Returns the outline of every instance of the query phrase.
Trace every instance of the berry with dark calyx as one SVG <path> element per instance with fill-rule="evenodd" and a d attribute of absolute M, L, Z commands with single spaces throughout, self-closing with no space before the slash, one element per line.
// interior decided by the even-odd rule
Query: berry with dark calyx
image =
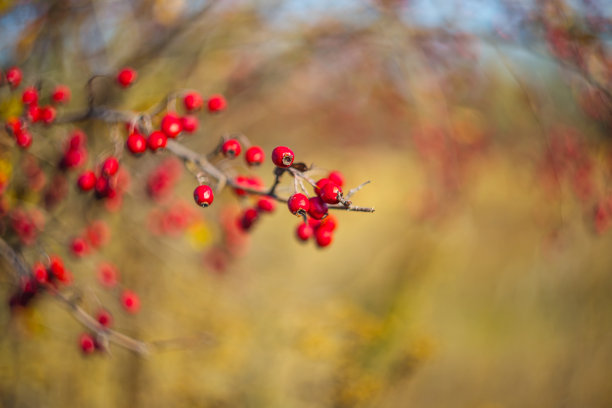
<path fill-rule="evenodd" d="M 39 96 L 38 91 L 35 87 L 31 86 L 26 88 L 25 88 L 22 94 L 22 101 L 24 105 L 36 105 L 38 102 Z"/>
<path fill-rule="evenodd" d="M 227 103 L 225 99 L 222 95 L 216 94 L 211 96 L 210 96 L 207 103 L 208 109 L 211 113 L 219 112 L 225 109 L 227 105 Z"/>
<path fill-rule="evenodd" d="M 97 312 L 96 316 L 96 320 L 104 327 L 107 328 L 111 327 L 113 320 L 112 316 L 109 311 L 105 309 L 101 309 Z"/>
<path fill-rule="evenodd" d="M 344 185 L 344 178 L 343 174 L 339 171 L 335 170 L 337 171 L 331 171 L 328 176 L 328 179 L 333 182 L 339 187 L 342 188 Z"/>
<path fill-rule="evenodd" d="M 24 149 L 27 149 L 32 143 L 32 139 L 33 141 L 32 135 L 26 130 L 21 130 L 15 134 L 15 140 L 18 146 Z"/>
<path fill-rule="evenodd" d="M 20 84 L 22 80 L 23 76 L 22 72 L 19 68 L 15 67 L 10 67 L 6 72 L 6 78 L 7 82 L 11 87 L 13 89 L 17 88 Z"/>
<path fill-rule="evenodd" d="M 287 147 L 283 146 L 277 146 L 272 152 L 272 161 L 277 167 L 285 168 L 290 167 L 294 160 L 294 154 L 292 150 Z"/>
<path fill-rule="evenodd" d="M 121 297 L 121 303 L 125 310 L 129 313 L 133 314 L 138 312 L 140 308 L 140 300 L 137 294 L 130 290 L 127 289 L 122 292 Z"/>
<path fill-rule="evenodd" d="M 214 197 L 212 189 L 207 185 L 199 185 L 194 191 L 194 199 L 196 203 L 200 206 L 204 207 L 208 207 L 213 201 Z"/>
<path fill-rule="evenodd" d="M 119 169 L 119 163 L 116 157 L 112 156 L 110 156 L 103 162 L 102 169 L 102 174 L 103 174 L 110 177 L 111 176 L 115 175 Z"/>
<path fill-rule="evenodd" d="M 93 189 L 96 185 L 97 178 L 94 172 L 90 170 L 84 172 L 78 177 L 77 182 L 78 187 L 82 191 L 89 191 Z"/>
<path fill-rule="evenodd" d="M 131 68 L 127 67 L 122 69 L 118 72 L 116 79 L 119 84 L 121 87 L 126 88 L 133 84 L 137 77 L 137 74 L 135 70 Z"/>
<path fill-rule="evenodd" d="M 131 153 L 135 155 L 139 155 L 145 152 L 147 148 L 147 142 L 146 138 L 142 135 L 138 133 L 134 132 L 129 135 L 126 142 L 126 146 Z"/>
<path fill-rule="evenodd" d="M 253 208 L 247 208 L 239 219 L 238 222 L 238 226 L 244 231 L 248 231 L 252 227 L 259 217 L 259 214 L 257 210 Z"/>
<path fill-rule="evenodd" d="M 259 146 L 252 146 L 247 149 L 245 153 L 245 157 L 246 163 L 250 166 L 256 166 L 262 164 L 264 160 L 265 156 L 263 149 Z"/>
<path fill-rule="evenodd" d="M 322 200 L 328 204 L 335 204 L 339 202 L 339 198 L 343 192 L 334 182 L 330 181 L 321 188 L 320 192 L 320 196 Z"/>
<path fill-rule="evenodd" d="M 314 229 L 307 223 L 302 223 L 300 224 L 299 224 L 296 230 L 296 234 L 299 240 L 303 241 L 307 241 L 313 234 L 314 233 Z"/>
<path fill-rule="evenodd" d="M 65 85 L 57 85 L 54 90 L 51 96 L 52 101 L 55 103 L 68 103 L 71 97 L 71 92 L 69 87 Z"/>
<path fill-rule="evenodd" d="M 182 117 L 181 118 L 181 122 L 183 130 L 188 133 L 192 133 L 198 130 L 199 126 L 199 121 L 197 117 L 192 115 L 186 115 Z"/>
<path fill-rule="evenodd" d="M 153 131 L 149 136 L 147 140 L 147 145 L 151 151 L 156 151 L 159 149 L 165 148 L 167 141 L 167 136 L 163 132 L 159 131 Z"/>
<path fill-rule="evenodd" d="M 56 111 L 54 107 L 50 106 L 45 106 L 40 108 L 39 113 L 39 119 L 46 125 L 50 125 L 55 120 L 56 116 Z"/>
<path fill-rule="evenodd" d="M 238 156 L 241 152 L 241 146 L 238 140 L 234 139 L 227 139 L 222 145 L 221 150 L 224 156 L 229 158 L 233 158 Z"/>
<path fill-rule="evenodd" d="M 295 215 L 303 214 L 309 211 L 310 203 L 308 197 L 300 193 L 296 193 L 289 197 L 288 202 L 288 207 L 291 212 Z"/>
<path fill-rule="evenodd" d="M 161 125 L 161 129 L 164 134 L 169 138 L 176 138 L 178 134 L 182 131 L 182 122 L 180 117 L 174 112 L 169 112 L 162 118 Z"/>
<path fill-rule="evenodd" d="M 190 112 L 194 111 L 199 110 L 203 107 L 204 102 L 202 96 L 198 92 L 193 91 L 186 93 L 183 99 L 184 105 L 186 110 Z"/>
<path fill-rule="evenodd" d="M 326 203 L 319 197 L 312 197 L 309 199 L 310 205 L 308 211 L 309 215 L 316 220 L 320 220 L 326 216 L 328 212 L 328 208 Z"/>
<path fill-rule="evenodd" d="M 265 212 L 269 213 L 274 211 L 276 207 L 276 203 L 272 198 L 268 197 L 261 197 L 257 202 L 257 209 L 261 212 Z"/>
<path fill-rule="evenodd" d="M 325 247 L 331 244 L 331 243 L 333 239 L 333 233 L 331 229 L 320 226 L 314 233 L 316 242 L 318 247 Z"/>
<path fill-rule="evenodd" d="M 95 340 L 91 334 L 87 333 L 82 333 L 79 339 L 79 343 L 83 354 L 89 354 L 93 353 L 96 349 L 96 344 Z"/>

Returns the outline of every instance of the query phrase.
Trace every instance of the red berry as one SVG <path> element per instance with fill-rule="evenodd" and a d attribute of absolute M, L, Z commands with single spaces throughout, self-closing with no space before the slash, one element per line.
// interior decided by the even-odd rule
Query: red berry
<path fill-rule="evenodd" d="M 85 148 L 86 140 L 86 135 L 83 131 L 79 129 L 75 129 L 72 133 L 69 139 L 68 145 L 68 149 L 71 150 L 78 150 L 83 148 L 84 149 Z"/>
<path fill-rule="evenodd" d="M 100 309 L 97 314 L 96 316 L 96 320 L 104 327 L 108 328 L 112 325 L 113 321 L 112 314 L 111 316 L 110 312 L 105 309 Z"/>
<path fill-rule="evenodd" d="M 333 239 L 333 231 L 328 228 L 323 227 L 321 226 L 314 232 L 316 242 L 319 247 L 325 247 L 331 244 L 331 243 Z"/>
<path fill-rule="evenodd" d="M 137 76 L 137 75 L 136 71 L 131 68 L 122 68 L 117 75 L 117 81 L 122 87 L 126 88 L 130 86 L 136 80 Z"/>
<path fill-rule="evenodd" d="M 48 274 L 47 270 L 44 265 L 40 262 L 37 262 L 33 265 L 32 270 L 32 274 L 37 282 L 43 284 L 47 282 L 48 282 Z"/>
<path fill-rule="evenodd" d="M 258 220 L 259 215 L 256 209 L 252 208 L 247 208 L 239 219 L 238 226 L 244 231 L 248 231 L 254 224 Z"/>
<path fill-rule="evenodd" d="M 110 182 L 108 178 L 103 176 L 101 176 L 97 178 L 94 188 L 95 188 L 95 194 L 97 198 L 103 198 L 107 197 L 111 194 L 112 188 L 110 184 Z"/>
<path fill-rule="evenodd" d="M 245 159 L 248 165 L 251 166 L 260 165 L 264 160 L 265 156 L 264 152 L 262 148 L 258 146 L 252 146 L 247 149 L 245 155 Z"/>
<path fill-rule="evenodd" d="M 25 88 L 22 94 L 22 102 L 26 105 L 32 105 L 32 104 L 36 105 L 38 101 L 39 97 L 38 91 L 35 87 L 31 86 L 26 88 Z"/>
<path fill-rule="evenodd" d="M 118 159 L 113 156 L 109 156 L 104 162 L 102 166 L 102 174 L 103 174 L 110 177 L 111 176 L 115 175 L 119 169 L 119 164 Z"/>
<path fill-rule="evenodd" d="M 168 112 L 162 119 L 161 124 L 161 130 L 165 133 L 167 137 L 171 138 L 175 138 L 182 130 L 182 123 L 180 117 L 176 113 L 172 112 Z"/>
<path fill-rule="evenodd" d="M 288 207 L 290 211 L 294 214 L 300 214 L 305 213 L 309 210 L 310 204 L 308 197 L 300 193 L 296 193 L 291 196 L 288 200 Z"/>
<path fill-rule="evenodd" d="M 320 196 L 322 200 L 328 204 L 335 204 L 339 202 L 339 197 L 342 193 L 342 190 L 333 182 L 330 181 L 324 185 L 321 189 Z"/>
<path fill-rule="evenodd" d="M 257 207 L 259 211 L 264 212 L 272 212 L 274 211 L 276 207 L 276 203 L 272 198 L 268 197 L 261 197 L 257 202 Z"/>
<path fill-rule="evenodd" d="M 15 134 L 23 129 L 23 123 L 20 119 L 15 117 L 12 117 L 7 120 L 5 127 L 6 128 L 8 132 Z"/>
<path fill-rule="evenodd" d="M 199 185 L 194 191 L 194 199 L 196 203 L 200 206 L 204 207 L 208 207 L 213 201 L 214 197 L 212 189 L 207 185 Z"/>
<path fill-rule="evenodd" d="M 343 174 L 339 171 L 333 171 L 329 173 L 328 178 L 328 179 L 336 184 L 340 188 L 344 186 L 344 178 Z"/>
<path fill-rule="evenodd" d="M 56 115 L 56 111 L 54 107 L 50 106 L 45 106 L 40 108 L 39 113 L 39 118 L 44 124 L 48 125 L 52 123 L 55 119 Z"/>
<path fill-rule="evenodd" d="M 225 141 L 222 145 L 221 149 L 224 156 L 229 158 L 233 158 L 237 156 L 241 153 L 241 146 L 237 139 L 230 139 Z"/>
<path fill-rule="evenodd" d="M 310 205 L 308 212 L 309 215 L 316 220 L 322 219 L 328 212 L 328 208 L 325 202 L 319 197 L 313 197 L 309 199 Z"/>
<path fill-rule="evenodd" d="M 83 149 L 68 149 L 65 153 L 60 164 L 62 168 L 69 169 L 78 167 L 83 164 L 84 164 L 87 158 L 87 151 Z"/>
<path fill-rule="evenodd" d="M 13 89 L 17 87 L 18 87 L 22 80 L 23 76 L 22 72 L 19 68 L 15 67 L 12 67 L 7 70 L 6 74 L 6 78 L 8 83 Z"/>
<path fill-rule="evenodd" d="M 294 158 L 294 154 L 292 150 L 287 147 L 283 146 L 277 146 L 272 152 L 272 160 L 275 165 L 279 167 L 285 168 L 290 166 L 293 162 Z"/>
<path fill-rule="evenodd" d="M 51 96 L 53 102 L 58 103 L 66 103 L 70 100 L 71 96 L 71 92 L 68 86 L 64 85 L 57 85 L 54 90 Z"/>
<path fill-rule="evenodd" d="M 72 279 L 71 273 L 66 269 L 62 260 L 62 259 L 57 256 L 53 255 L 50 258 L 50 264 L 48 268 L 52 275 L 60 281 L 65 283 L 69 283 Z"/>
<path fill-rule="evenodd" d="M 89 251 L 89 247 L 87 243 L 84 238 L 80 237 L 77 237 L 72 240 L 71 245 L 71 250 L 73 254 L 77 257 L 82 257 L 86 255 Z"/>
<path fill-rule="evenodd" d="M 183 100 L 186 110 L 192 112 L 190 111 L 200 110 L 203 106 L 203 99 L 199 93 L 192 91 L 185 94 Z"/>
<path fill-rule="evenodd" d="M 96 348 L 96 343 L 94 339 L 91 335 L 87 333 L 83 333 L 80 337 L 79 342 L 81 349 L 84 354 L 90 354 L 94 352 Z"/>
<path fill-rule="evenodd" d="M 306 223 L 301 223 L 297 228 L 296 233 L 297 237 L 302 241 L 306 241 L 312 236 L 314 231 L 312 227 Z"/>
<path fill-rule="evenodd" d="M 24 149 L 27 149 L 32 143 L 32 139 L 33 141 L 32 135 L 26 130 L 21 130 L 15 134 L 15 139 L 18 146 Z"/>
<path fill-rule="evenodd" d="M 198 118 L 192 115 L 186 115 L 181 118 L 181 121 L 182 127 L 185 132 L 192 133 L 196 131 L 199 127 L 199 122 Z"/>
<path fill-rule="evenodd" d="M 322 228 L 326 228 L 332 231 L 336 229 L 337 225 L 337 221 L 336 217 L 330 214 L 328 214 L 328 216 L 324 218 L 324 219 L 320 221 L 320 227 Z"/>
<path fill-rule="evenodd" d="M 37 122 L 41 119 L 40 114 L 41 109 L 36 105 L 32 104 L 33 105 L 29 105 L 26 112 L 28 120 L 33 123 Z"/>
<path fill-rule="evenodd" d="M 117 284 L 119 277 L 119 272 L 117 268 L 113 265 L 109 263 L 104 262 L 99 264 L 98 269 L 98 279 L 100 283 L 104 286 L 109 287 L 113 287 Z"/>
<path fill-rule="evenodd" d="M 126 311 L 133 314 L 138 312 L 140 308 L 140 300 L 137 294 L 127 289 L 122 292 L 121 298 L 121 303 Z"/>
<path fill-rule="evenodd" d="M 321 190 L 330 180 L 327 178 L 322 178 L 316 182 L 316 186 L 314 188 L 315 194 L 318 196 L 322 195 L 321 194 Z"/>
<path fill-rule="evenodd" d="M 132 133 L 128 136 L 126 144 L 128 149 L 132 154 L 137 155 L 141 154 L 145 152 L 147 147 L 147 142 L 146 138 L 142 135 L 138 133 Z"/>
<path fill-rule="evenodd" d="M 219 112 L 225 109 L 227 105 L 227 103 L 225 99 L 222 95 L 216 94 L 210 97 L 207 104 L 208 106 L 208 110 L 211 112 Z"/>
<path fill-rule="evenodd" d="M 166 136 L 163 132 L 159 131 L 153 131 L 149 136 L 147 140 L 147 144 L 150 150 L 155 151 L 159 150 L 157 149 L 165 148 L 167 142 L 167 138 Z"/>

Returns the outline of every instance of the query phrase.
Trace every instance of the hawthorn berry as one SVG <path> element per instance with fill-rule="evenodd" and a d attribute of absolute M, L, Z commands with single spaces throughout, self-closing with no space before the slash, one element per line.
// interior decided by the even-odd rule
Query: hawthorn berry
<path fill-rule="evenodd" d="M 103 198 L 107 197 L 111 194 L 112 188 L 110 184 L 110 180 L 107 177 L 101 176 L 97 178 L 94 188 L 96 197 L 100 199 Z"/>
<path fill-rule="evenodd" d="M 265 212 L 269 213 L 274 211 L 276 207 L 276 203 L 272 198 L 268 197 L 261 197 L 257 202 L 257 209 L 261 212 Z"/>
<path fill-rule="evenodd" d="M 44 284 L 48 282 L 48 272 L 45 266 L 40 262 L 37 262 L 33 265 L 32 270 L 32 274 L 34 278 L 38 283 L 43 284 Z"/>
<path fill-rule="evenodd" d="M 314 188 L 315 194 L 320 197 L 322 188 L 330 181 L 329 178 L 322 178 L 316 182 L 316 186 Z"/>
<path fill-rule="evenodd" d="M 150 150 L 155 151 L 159 149 L 165 148 L 165 147 L 167 143 L 167 137 L 163 132 L 159 131 L 153 131 L 149 136 L 147 140 L 147 144 Z"/>
<path fill-rule="evenodd" d="M 214 197 L 212 189 L 207 185 L 199 185 L 194 191 L 194 199 L 196 203 L 200 206 L 204 207 L 208 207 L 213 201 Z"/>
<path fill-rule="evenodd" d="M 333 239 L 333 233 L 331 229 L 320 226 L 314 233 L 317 246 L 321 247 L 325 247 L 331 244 L 331 243 Z"/>
<path fill-rule="evenodd" d="M 32 143 L 32 139 L 33 141 L 32 135 L 26 130 L 22 130 L 16 133 L 15 134 L 15 139 L 18 146 L 24 149 L 27 149 Z"/>
<path fill-rule="evenodd" d="M 96 316 L 96 320 L 104 327 L 108 328 L 112 325 L 113 321 L 113 319 L 111 313 L 105 309 L 101 309 L 97 312 Z"/>
<path fill-rule="evenodd" d="M 69 87 L 65 85 L 57 85 L 54 90 L 51 96 L 52 101 L 55 103 L 68 103 L 71 97 L 71 92 Z"/>
<path fill-rule="evenodd" d="M 229 158 L 233 158 L 238 156 L 241 152 L 241 146 L 238 140 L 234 139 L 227 139 L 222 145 L 221 150 L 224 156 Z"/>
<path fill-rule="evenodd" d="M 244 231 L 248 231 L 252 227 L 259 217 L 259 214 L 257 210 L 253 208 L 247 208 L 239 219 L 238 222 L 238 226 Z"/>
<path fill-rule="evenodd" d="M 103 262 L 98 265 L 98 279 L 101 284 L 106 287 L 113 287 L 117 284 L 119 277 L 119 272 L 117 268 L 113 265 L 107 262 Z"/>
<path fill-rule="evenodd" d="M 199 121 L 197 117 L 192 115 L 186 115 L 182 117 L 181 116 L 181 121 L 182 127 L 185 132 L 192 133 L 196 131 L 199 127 Z"/>
<path fill-rule="evenodd" d="M 126 88 L 133 84 L 137 77 L 137 74 L 135 70 L 131 68 L 127 67 L 122 69 L 118 72 L 116 79 L 119 84 L 121 87 Z"/>
<path fill-rule="evenodd" d="M 138 133 L 134 132 L 129 135 L 126 142 L 126 145 L 128 149 L 132 154 L 137 155 L 141 154 L 145 152 L 147 147 L 147 142 L 146 138 L 142 135 Z"/>
<path fill-rule="evenodd" d="M 291 212 L 295 215 L 299 215 L 300 214 L 305 213 L 309 210 L 310 204 L 308 197 L 305 195 L 300 193 L 296 193 L 289 197 L 288 202 L 288 207 Z"/>
<path fill-rule="evenodd" d="M 37 105 L 33 104 L 27 107 L 26 114 L 29 121 L 33 123 L 37 122 L 42 119 L 41 118 L 40 113 L 41 110 Z"/>
<path fill-rule="evenodd" d="M 137 294 L 130 290 L 127 289 L 122 292 L 121 297 L 121 303 L 126 311 L 133 314 L 138 312 L 140 308 L 140 300 Z"/>
<path fill-rule="evenodd" d="M 94 352 L 96 348 L 96 343 L 93 337 L 88 333 L 82 333 L 79 339 L 79 342 L 81 349 L 84 354 L 90 354 Z"/>
<path fill-rule="evenodd" d="M 49 268 L 48 269 L 55 278 L 61 282 L 68 284 L 72 281 L 72 274 L 65 267 L 62 259 L 57 256 L 53 255 L 50 258 Z"/>
<path fill-rule="evenodd" d="M 86 135 L 83 131 L 79 129 L 75 129 L 72 133 L 69 139 L 68 144 L 68 149 L 71 150 L 78 150 L 83 149 L 85 148 L 86 140 Z"/>
<path fill-rule="evenodd" d="M 110 156 L 103 162 L 102 169 L 102 174 L 110 177 L 111 176 L 115 175 L 119 169 L 119 163 L 116 157 L 112 156 Z"/>
<path fill-rule="evenodd" d="M 338 187 L 342 188 L 344 185 L 344 178 L 343 174 L 339 171 L 336 170 L 329 173 L 328 178 L 331 181 L 335 183 Z"/>
<path fill-rule="evenodd" d="M 320 190 L 320 196 L 323 201 L 328 204 L 335 204 L 339 202 L 339 198 L 343 192 L 334 182 L 330 181 L 324 185 Z"/>
<path fill-rule="evenodd" d="M 299 224 L 296 230 L 296 234 L 298 238 L 302 241 L 306 241 L 313 235 L 314 231 L 314 229 L 307 223 L 302 223 L 300 224 Z"/>
<path fill-rule="evenodd" d="M 225 109 L 227 105 L 226 99 L 221 95 L 217 94 L 210 96 L 207 103 L 208 109 L 208 110 L 213 113 L 215 112 L 219 112 Z"/>
<path fill-rule="evenodd" d="M 324 219 L 320 221 L 320 227 L 322 228 L 326 228 L 332 231 L 336 230 L 337 224 L 337 220 L 335 216 L 331 214 L 328 214 Z"/>
<path fill-rule="evenodd" d="M 89 251 L 89 246 L 87 242 L 84 238 L 80 237 L 75 237 L 72 241 L 70 245 L 71 250 L 73 255 L 80 258 L 81 257 L 86 256 Z"/>
<path fill-rule="evenodd" d="M 10 117 L 5 124 L 5 127 L 9 133 L 15 134 L 23 129 L 23 123 L 21 119 L 14 117 Z"/>
<path fill-rule="evenodd" d="M 316 220 L 320 220 L 326 216 L 328 212 L 328 208 L 326 203 L 319 197 L 312 197 L 309 199 L 310 205 L 308 211 L 309 215 Z"/>
<path fill-rule="evenodd" d="M 259 165 L 264 162 L 265 155 L 263 149 L 259 146 L 252 146 L 247 149 L 245 153 L 245 157 L 246 163 L 250 166 L 255 166 Z"/>
<path fill-rule="evenodd" d="M 36 105 L 38 102 L 39 96 L 38 91 L 35 87 L 31 86 L 26 88 L 25 88 L 22 94 L 22 100 L 23 104 L 28 105 Z"/>
<path fill-rule="evenodd" d="M 283 146 L 277 146 L 272 152 L 272 160 L 275 165 L 282 168 L 287 168 L 293 163 L 294 159 L 294 154 L 292 150 L 287 147 Z"/>
<path fill-rule="evenodd" d="M 39 113 L 39 119 L 46 125 L 52 124 L 56 117 L 56 111 L 54 107 L 50 106 L 45 106 L 40 108 Z"/>
<path fill-rule="evenodd" d="M 80 166 L 80 165 L 84 164 L 87 158 L 87 151 L 84 149 L 68 149 L 65 153 L 61 161 L 60 166 L 65 169 L 75 168 Z"/>
<path fill-rule="evenodd" d="M 184 105 L 187 111 L 191 112 L 192 111 L 200 110 L 203 106 L 204 102 L 202 97 L 198 92 L 193 91 L 185 94 L 183 99 Z"/>
<path fill-rule="evenodd" d="M 180 117 L 174 112 L 169 112 L 162 118 L 161 125 L 161 129 L 164 134 L 169 138 L 175 138 L 182 130 L 182 122 Z"/>
<path fill-rule="evenodd" d="M 23 76 L 22 71 L 17 67 L 10 67 L 6 72 L 6 78 L 7 82 L 13 89 L 17 88 L 20 84 L 22 80 Z"/>

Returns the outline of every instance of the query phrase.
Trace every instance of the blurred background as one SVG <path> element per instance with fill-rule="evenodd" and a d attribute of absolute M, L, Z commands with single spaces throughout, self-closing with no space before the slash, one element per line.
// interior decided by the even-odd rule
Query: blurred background
<path fill-rule="evenodd" d="M 612 351 L 612 260 L 610 231 L 612 151 L 612 8 L 606 0 L 368 0 L 206 1 L 194 0 L 0 1 L 0 6 L 0 66 L 21 66 L 25 78 L 70 85 L 74 98 L 59 115 L 86 107 L 85 84 L 92 74 L 111 74 L 126 65 L 138 70 L 138 82 L 127 91 L 102 86 L 98 91 L 99 102 L 129 110 L 147 110 L 173 90 L 194 89 L 205 95 L 220 93 L 228 99 L 228 109 L 220 115 L 203 115 L 200 132 L 181 141 L 195 151 L 210 152 L 223 134 L 242 133 L 269 152 L 276 145 L 291 146 L 298 160 L 344 174 L 349 187 L 373 181 L 354 197 L 354 204 L 377 208 L 374 214 L 337 212 L 338 226 L 332 246 L 322 249 L 299 243 L 293 234 L 299 221 L 281 206 L 243 237 L 226 232 L 240 208 L 249 204 L 225 190 L 206 211 L 190 202 L 195 179 L 166 154 L 123 160 L 131 179 L 119 213 L 83 199 L 70 187 L 66 200 L 50 212 L 40 240 L 46 251 L 69 256 L 68 241 L 94 219 L 103 219 L 111 230 L 110 244 L 88 257 L 67 259 L 87 311 L 103 305 L 113 314 L 117 330 L 144 341 L 172 340 L 166 350 L 144 357 L 114 346 L 110 354 L 82 355 L 77 341 L 83 329 L 59 303 L 44 295 L 22 311 L 0 308 L 0 407 L 479 407 L 611 407 L 612 387 L 608 377 Z M 121 273 L 121 285 L 139 293 L 142 310 L 135 316 L 125 314 L 117 301 L 119 291 L 101 288 L 95 276 L 100 262 L 112 262 Z M 72 125 L 48 128 L 32 152 L 55 161 Z M 166 198 L 159 201 L 146 187 L 161 165 L 178 179 Z M 93 161 L 110 143 L 108 126 L 85 122 Z M 2 120 L 13 114 L 21 96 L 2 89 L 0 102 Z M 2 146 L 0 169 L 18 174 L 19 158 Z M 9 205 L 39 207 L 44 194 L 35 192 Z M 254 172 L 268 185 L 274 180 L 270 161 Z M 177 207 L 191 218 L 178 228 L 170 210 Z M 13 287 L 9 275 L 3 273 L 0 287 L 7 300 Z M 27 260 L 36 260 L 36 250 L 24 251 Z"/>

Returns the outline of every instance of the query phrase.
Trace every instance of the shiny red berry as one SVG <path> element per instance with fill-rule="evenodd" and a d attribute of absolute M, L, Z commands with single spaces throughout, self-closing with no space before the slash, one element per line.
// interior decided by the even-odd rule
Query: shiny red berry
<path fill-rule="evenodd" d="M 22 100 L 23 104 L 28 105 L 37 104 L 38 102 L 39 96 L 38 91 L 35 87 L 31 86 L 26 88 L 25 88 L 22 94 Z"/>
<path fill-rule="evenodd" d="M 86 140 L 86 135 L 82 130 L 78 129 L 77 129 L 72 132 L 72 133 L 69 139 L 68 144 L 68 149 L 73 150 L 79 150 L 77 149 L 85 148 Z"/>
<path fill-rule="evenodd" d="M 162 119 L 161 124 L 161 129 L 163 133 L 165 133 L 168 138 L 175 138 L 182 130 L 182 122 L 180 117 L 176 113 L 172 112 L 168 112 Z"/>
<path fill-rule="evenodd" d="M 277 146 L 272 152 L 272 161 L 276 166 L 284 168 L 291 166 L 294 160 L 294 154 L 292 150 L 287 147 L 283 146 Z"/>
<path fill-rule="evenodd" d="M 18 87 L 20 84 L 22 80 L 23 76 L 22 71 L 17 67 L 10 67 L 6 72 L 6 78 L 7 82 L 13 89 Z"/>
<path fill-rule="evenodd" d="M 192 133 L 196 131 L 199 127 L 199 121 L 197 117 L 192 115 L 186 115 L 182 117 L 181 118 L 182 127 L 185 132 Z"/>
<path fill-rule="evenodd" d="M 241 152 L 241 146 L 238 140 L 234 139 L 227 139 L 222 145 L 221 150 L 224 156 L 229 158 L 233 158 L 238 156 Z"/>
<path fill-rule="evenodd" d="M 216 94 L 211 96 L 208 100 L 207 104 L 209 112 L 219 112 L 225 109 L 227 105 L 227 103 L 225 99 L 222 95 Z"/>
<path fill-rule="evenodd" d="M 264 152 L 262 148 L 258 146 L 251 146 L 246 150 L 245 157 L 246 163 L 250 166 L 256 166 L 261 164 L 264 160 L 265 156 Z"/>
<path fill-rule="evenodd" d="M 26 111 L 26 115 L 29 121 L 33 123 L 38 122 L 40 119 L 41 121 L 40 114 L 41 109 L 36 105 L 32 104 L 27 107 Z"/>
<path fill-rule="evenodd" d="M 272 198 L 268 197 L 261 197 L 257 202 L 257 209 L 261 212 L 265 212 L 269 213 L 274 211 L 276 207 L 276 203 Z"/>
<path fill-rule="evenodd" d="M 95 187 L 97 179 L 96 175 L 93 171 L 89 170 L 84 172 L 78 177 L 77 182 L 78 187 L 82 191 L 90 191 Z"/>
<path fill-rule="evenodd" d="M 312 227 L 308 224 L 306 223 L 302 223 L 297 227 L 296 232 L 297 237 L 302 241 L 306 241 L 313 235 L 314 231 Z"/>
<path fill-rule="evenodd" d="M 339 202 L 339 198 L 343 192 L 334 182 L 330 181 L 321 188 L 320 192 L 320 196 L 323 201 L 328 204 L 335 204 Z"/>
<path fill-rule="evenodd" d="M 52 124 L 56 117 L 56 110 L 54 107 L 50 106 L 45 106 L 40 108 L 39 113 L 39 118 L 43 123 L 47 125 Z"/>
<path fill-rule="evenodd" d="M 87 242 L 84 238 L 80 237 L 75 237 L 72 241 L 70 245 L 70 248 L 73 255 L 77 257 L 82 257 L 88 254 L 89 252 L 89 246 Z"/>
<path fill-rule="evenodd" d="M 32 135 L 26 130 L 22 130 L 16 133 L 15 134 L 15 140 L 18 146 L 24 149 L 27 149 L 32 143 L 32 139 L 33 141 Z"/>
<path fill-rule="evenodd" d="M 196 203 L 200 206 L 204 207 L 208 207 L 213 201 L 214 197 L 212 189 L 207 185 L 199 185 L 194 191 L 194 199 Z"/>
<path fill-rule="evenodd" d="M 193 91 L 185 94 L 183 99 L 184 105 L 187 111 L 191 112 L 192 111 L 200 110 L 203 106 L 204 102 L 202 97 L 198 92 Z"/>
<path fill-rule="evenodd" d="M 126 145 L 128 149 L 132 154 L 137 155 L 141 154 L 145 152 L 147 147 L 147 142 L 146 138 L 142 135 L 138 133 L 132 133 L 127 137 Z"/>
<path fill-rule="evenodd" d="M 96 320 L 104 327 L 108 328 L 112 325 L 113 321 L 113 320 L 112 316 L 108 310 L 104 309 L 100 309 L 97 313 L 96 316 Z"/>
<path fill-rule="evenodd" d="M 321 226 L 314 233 L 317 246 L 321 247 L 325 247 L 331 244 L 331 243 L 333 239 L 333 231 L 328 228 Z"/>
<path fill-rule="evenodd" d="M 110 156 L 103 162 L 102 167 L 102 174 L 103 174 L 110 177 L 111 176 L 115 175 L 119 169 L 119 162 L 117 158 L 113 156 Z"/>
<path fill-rule="evenodd" d="M 138 312 L 140 308 L 140 300 L 137 294 L 130 290 L 125 289 L 122 293 L 121 298 L 121 303 L 126 311 L 133 314 Z"/>
<path fill-rule="evenodd" d="M 328 179 L 333 182 L 339 187 L 342 188 L 344 185 L 344 178 L 343 174 L 339 171 L 331 171 L 328 176 Z"/>
<path fill-rule="evenodd" d="M 41 284 L 48 282 L 48 272 L 45 266 L 40 262 L 37 262 L 33 265 L 32 270 L 32 275 L 34 276 L 35 280 Z"/>
<path fill-rule="evenodd" d="M 319 197 L 312 197 L 309 199 L 310 205 L 308 211 L 309 215 L 316 220 L 322 219 L 328 212 L 328 208 L 325 202 Z"/>
<path fill-rule="evenodd" d="M 159 149 L 165 148 L 165 147 L 167 143 L 167 138 L 165 134 L 163 132 L 159 131 L 153 131 L 149 136 L 147 140 L 147 144 L 150 150 L 155 151 Z"/>
<path fill-rule="evenodd" d="M 121 69 L 118 73 L 116 78 L 119 85 L 125 88 L 126 88 L 133 84 L 137 77 L 137 74 L 135 70 L 131 68 L 125 68 Z"/>
<path fill-rule="evenodd" d="M 85 163 L 87 156 L 87 151 L 84 149 L 70 149 L 65 152 L 61 162 L 60 166 L 65 169 L 69 169 L 78 167 Z"/>
<path fill-rule="evenodd" d="M 12 117 L 6 121 L 5 126 L 5 127 L 9 133 L 15 134 L 23 129 L 23 123 L 20 118 Z"/>
<path fill-rule="evenodd" d="M 288 207 L 290 211 L 294 214 L 300 214 L 305 213 L 309 210 L 310 204 L 308 197 L 301 193 L 297 193 L 288 198 Z"/>
<path fill-rule="evenodd" d="M 65 85 L 57 85 L 54 90 L 51 96 L 53 102 L 56 103 L 68 103 L 71 97 L 71 92 L 69 87 Z"/>
<path fill-rule="evenodd" d="M 100 199 L 103 198 L 108 197 L 111 193 L 113 189 L 112 188 L 110 184 L 110 182 L 108 178 L 103 176 L 101 176 L 97 178 L 94 188 L 96 197 Z"/>
<path fill-rule="evenodd" d="M 327 178 L 322 178 L 316 182 L 316 186 L 314 188 L 315 194 L 318 196 L 322 195 L 321 194 L 321 190 L 330 180 Z"/>

